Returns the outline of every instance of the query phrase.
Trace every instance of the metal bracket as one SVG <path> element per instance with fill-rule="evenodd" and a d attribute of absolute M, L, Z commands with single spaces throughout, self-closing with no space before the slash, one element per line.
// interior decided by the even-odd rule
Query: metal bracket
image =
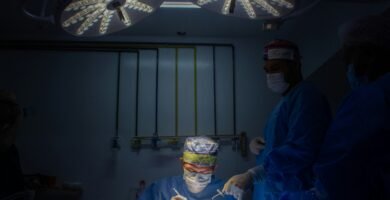
<path fill-rule="evenodd" d="M 22 4 L 22 10 L 25 15 L 35 20 L 48 22 L 54 24 L 55 24 L 55 18 L 53 14 L 51 15 L 47 15 L 48 1 L 50 0 L 43 0 L 42 6 L 39 15 L 33 13 L 27 9 L 27 6 L 30 1 L 31 0 L 24 0 Z"/>

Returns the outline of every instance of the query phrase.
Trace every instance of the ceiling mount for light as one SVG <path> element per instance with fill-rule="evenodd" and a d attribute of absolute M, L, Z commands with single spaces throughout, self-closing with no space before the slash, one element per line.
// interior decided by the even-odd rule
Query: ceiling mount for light
<path fill-rule="evenodd" d="M 226 15 L 234 16 L 253 19 L 264 19 L 279 18 L 284 16 L 294 10 L 295 6 L 295 0 L 193 0 L 194 3 L 206 9 Z"/>
<path fill-rule="evenodd" d="M 167 8 L 190 9 L 196 9 L 200 8 L 199 6 L 192 3 L 192 2 L 187 1 L 183 1 L 167 0 L 169 1 L 164 1 L 162 5 L 159 7 L 163 8 Z"/>
<path fill-rule="evenodd" d="M 77 36 L 99 36 L 119 31 L 132 25 L 154 12 L 162 4 L 163 0 L 74 0 L 63 10 L 61 18 L 61 24 L 64 29 L 70 33 Z"/>

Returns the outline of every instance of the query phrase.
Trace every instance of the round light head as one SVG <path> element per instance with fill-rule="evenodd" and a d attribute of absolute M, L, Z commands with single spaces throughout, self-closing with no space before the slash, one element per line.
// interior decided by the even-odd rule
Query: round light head
<path fill-rule="evenodd" d="M 240 17 L 254 19 L 266 19 L 279 18 L 284 16 L 288 14 L 295 9 L 295 0 L 191 0 L 196 4 L 202 7 L 212 11 L 220 13 L 224 15 Z"/>
<path fill-rule="evenodd" d="M 163 1 L 164 0 L 72 0 L 69 4 L 63 11 L 61 17 L 61 25 L 63 29 L 72 34 L 78 36 L 99 36 L 119 31 L 133 25 L 149 15 L 159 8 Z"/>

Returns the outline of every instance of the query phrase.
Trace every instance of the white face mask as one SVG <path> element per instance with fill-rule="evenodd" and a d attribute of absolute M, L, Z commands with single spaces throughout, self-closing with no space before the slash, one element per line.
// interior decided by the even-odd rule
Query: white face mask
<path fill-rule="evenodd" d="M 184 169 L 184 173 L 183 178 L 186 184 L 189 191 L 196 194 L 204 190 L 211 181 L 212 176 L 211 172 L 210 174 L 204 174 L 193 172 L 187 171 L 189 170 Z"/>
<path fill-rule="evenodd" d="M 269 89 L 274 92 L 279 94 L 283 94 L 289 87 L 290 84 L 286 82 L 284 78 L 284 74 L 282 73 L 267 73 L 267 84 Z"/>

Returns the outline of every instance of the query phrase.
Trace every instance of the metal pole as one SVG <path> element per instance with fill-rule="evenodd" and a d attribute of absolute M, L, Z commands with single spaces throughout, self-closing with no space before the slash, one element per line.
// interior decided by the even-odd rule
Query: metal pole
<path fill-rule="evenodd" d="M 175 48 L 175 135 L 177 138 L 178 134 L 178 114 L 179 116 L 178 109 L 178 77 L 178 60 L 179 52 L 178 48 Z"/>
<path fill-rule="evenodd" d="M 118 60 L 117 77 L 117 84 L 116 105 L 116 121 L 115 132 L 116 130 L 115 136 L 118 137 L 119 133 L 119 112 L 120 94 L 120 87 L 121 65 L 121 54 L 119 51 L 118 56 Z"/>
<path fill-rule="evenodd" d="M 217 115 L 217 105 L 216 83 L 216 48 L 217 47 L 213 46 L 213 89 L 214 97 L 213 95 L 214 111 L 214 135 L 218 136 L 218 132 Z"/>
<path fill-rule="evenodd" d="M 197 50 L 195 46 L 194 48 L 194 82 L 194 116 L 195 136 L 199 135 L 198 134 L 198 92 L 197 81 L 198 83 L 197 76 Z"/>
<path fill-rule="evenodd" d="M 137 56 L 137 63 L 136 72 L 137 76 L 136 77 L 136 101 L 135 116 L 136 114 L 135 121 L 135 135 L 137 138 L 138 134 L 138 118 L 139 96 L 139 85 L 140 65 L 140 54 L 138 51 Z"/>
<path fill-rule="evenodd" d="M 237 133 L 237 129 L 236 108 L 236 65 L 235 54 L 235 50 L 234 46 L 231 46 L 232 50 L 232 61 L 233 67 L 232 65 L 233 71 L 233 123 L 234 129 L 233 127 L 234 132 L 233 135 L 236 135 Z"/>
<path fill-rule="evenodd" d="M 157 49 L 156 62 L 156 89 L 155 106 L 155 136 L 158 136 L 158 114 L 159 106 L 158 108 L 159 92 L 159 49 Z"/>

